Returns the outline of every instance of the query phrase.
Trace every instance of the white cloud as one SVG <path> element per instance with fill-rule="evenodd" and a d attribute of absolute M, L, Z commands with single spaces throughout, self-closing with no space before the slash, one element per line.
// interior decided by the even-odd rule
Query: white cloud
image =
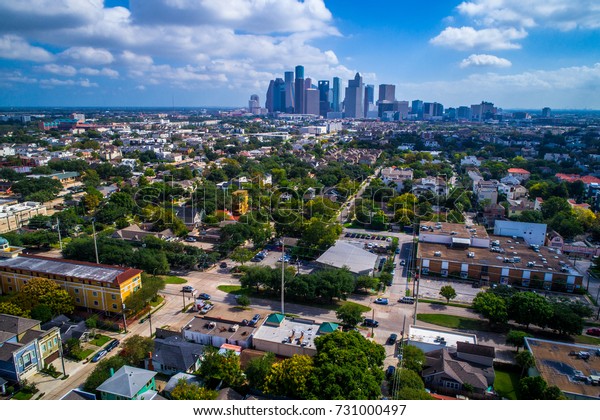
<path fill-rule="evenodd" d="M 52 63 L 51 64 L 47 64 L 39 68 L 43 71 L 54 74 L 58 75 L 71 77 L 77 74 L 77 70 L 74 67 L 66 65 L 60 65 Z"/>
<path fill-rule="evenodd" d="M 93 68 L 85 67 L 79 70 L 80 73 L 85 75 L 92 76 L 105 76 L 113 78 L 115 78 L 119 76 L 119 72 L 115 70 L 108 68 L 97 69 Z"/>
<path fill-rule="evenodd" d="M 509 60 L 492 55 L 482 54 L 472 54 L 467 58 L 462 60 L 460 64 L 460 68 L 475 67 L 499 67 L 504 68 L 509 67 L 513 64 Z"/>
<path fill-rule="evenodd" d="M 69 61 L 81 64 L 94 65 L 104 65 L 112 63 L 114 59 L 113 55 L 108 50 L 103 48 L 83 47 L 71 47 L 59 54 L 59 58 Z"/>
<path fill-rule="evenodd" d="M 457 8 L 460 13 L 474 19 L 482 25 L 491 26 L 498 26 L 515 25 L 523 28 L 538 26 L 556 28 L 566 31 L 579 28 L 584 29 L 600 29 L 600 2 L 593 0 L 545 0 L 541 1 L 535 0 L 473 0 L 461 3 Z"/>
<path fill-rule="evenodd" d="M 38 62 L 45 62 L 53 60 L 53 55 L 49 52 L 42 48 L 33 46 L 21 37 L 13 35 L 5 35 L 0 38 L 0 58 Z"/>
<path fill-rule="evenodd" d="M 100 86 L 96 83 L 91 82 L 87 79 L 78 79 L 80 80 L 66 79 L 67 80 L 61 79 L 52 78 L 50 79 L 44 79 L 40 80 L 40 86 L 44 88 L 48 88 L 68 86 L 75 86 L 88 88 L 91 87 L 96 87 Z"/>
<path fill-rule="evenodd" d="M 449 27 L 445 29 L 436 37 L 430 39 L 430 43 L 434 45 L 452 48 L 459 50 L 477 49 L 492 50 L 497 50 L 520 49 L 520 45 L 512 42 L 526 37 L 528 33 L 524 30 L 520 30 L 513 28 L 504 29 L 490 28 L 478 30 L 472 27 L 463 26 L 459 28 L 455 27 Z"/>

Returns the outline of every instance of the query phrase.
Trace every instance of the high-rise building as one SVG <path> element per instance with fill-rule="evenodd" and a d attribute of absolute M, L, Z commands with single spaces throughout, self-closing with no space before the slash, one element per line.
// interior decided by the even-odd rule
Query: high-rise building
<path fill-rule="evenodd" d="M 283 79 L 277 78 L 274 83 L 273 94 L 273 111 L 270 112 L 286 112 L 286 100 L 285 93 L 286 95 L 285 87 L 285 83 Z"/>
<path fill-rule="evenodd" d="M 397 120 L 405 120 L 408 118 L 409 110 L 409 105 L 408 101 L 394 101 L 394 110 L 397 112 L 398 116 Z"/>
<path fill-rule="evenodd" d="M 318 80 L 319 102 L 319 114 L 324 117 L 326 117 L 328 112 L 331 110 L 329 98 L 330 89 L 328 80 Z"/>
<path fill-rule="evenodd" d="M 388 101 L 392 102 L 395 101 L 395 85 L 389 84 L 380 84 L 379 86 L 379 90 L 378 103 L 382 101 Z"/>
<path fill-rule="evenodd" d="M 345 113 L 345 118 L 363 118 L 364 114 L 363 107 L 363 82 L 360 74 L 356 73 L 354 79 L 349 80 L 348 85 L 345 91 L 345 97 L 344 101 Z"/>
<path fill-rule="evenodd" d="M 294 71 L 288 71 L 284 73 L 285 83 L 285 112 L 290 113 L 294 112 Z"/>
<path fill-rule="evenodd" d="M 493 103 L 482 101 L 481 104 L 471 105 L 471 119 L 474 121 L 484 121 L 493 118 L 496 113 L 496 109 Z"/>
<path fill-rule="evenodd" d="M 310 88 L 305 90 L 305 114 L 318 115 L 320 110 L 319 97 L 319 91 L 316 89 Z"/>
<path fill-rule="evenodd" d="M 274 89 L 275 80 L 270 80 L 269 84 L 265 99 L 265 107 L 269 113 L 273 113 L 274 111 Z M 250 111 L 251 107 L 249 104 L 249 109 Z"/>
<path fill-rule="evenodd" d="M 303 114 L 305 111 L 304 98 L 305 100 L 304 75 L 304 66 L 298 65 L 295 69 L 295 84 L 294 93 L 295 97 L 294 104 L 294 112 L 297 114 Z"/>
<path fill-rule="evenodd" d="M 368 114 L 372 107 L 374 103 L 374 86 L 372 85 L 365 85 L 364 98 L 363 111 L 364 113 L 363 115 L 366 119 L 368 116 Z"/>
<path fill-rule="evenodd" d="M 257 94 L 253 94 L 250 98 L 248 106 L 249 112 L 253 114 L 260 114 L 260 106 L 259 97 Z"/>
<path fill-rule="evenodd" d="M 419 100 L 413 100 L 411 106 L 411 113 L 416 115 L 417 120 L 418 119 L 423 119 L 423 105 L 424 105 L 423 101 Z"/>
<path fill-rule="evenodd" d="M 547 118 L 551 117 L 551 109 L 548 107 L 544 107 L 542 110 L 542 116 L 543 118 Z"/>
<path fill-rule="evenodd" d="M 456 118 L 460 120 L 462 119 L 466 120 L 470 120 L 471 118 L 471 108 L 467 106 L 459 106 L 457 110 L 456 117 Z"/>
<path fill-rule="evenodd" d="M 336 77 L 333 78 L 332 97 L 332 104 L 331 109 L 332 107 L 333 112 L 340 112 L 340 78 Z"/>

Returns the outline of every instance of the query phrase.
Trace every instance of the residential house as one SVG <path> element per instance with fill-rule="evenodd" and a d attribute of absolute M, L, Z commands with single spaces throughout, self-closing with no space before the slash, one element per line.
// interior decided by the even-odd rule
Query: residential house
<path fill-rule="evenodd" d="M 76 388 L 77 389 L 72 389 L 62 396 L 59 400 L 65 400 L 84 401 L 95 400 L 97 399 L 95 394 L 84 391 L 80 389 Z"/>
<path fill-rule="evenodd" d="M 89 330 L 84 321 L 74 322 L 64 315 L 60 315 L 41 325 L 42 330 L 49 330 L 55 327 L 59 329 L 62 342 L 66 343 L 69 339 L 74 338 L 81 341 L 87 341 L 89 334 Z"/>
<path fill-rule="evenodd" d="M 519 179 L 522 182 L 527 181 L 530 177 L 530 172 L 524 169 L 520 168 L 511 168 L 507 171 L 509 175 L 512 175 Z"/>
<path fill-rule="evenodd" d="M 416 180 L 415 179 L 413 186 L 412 191 L 414 195 L 419 196 L 427 192 L 430 192 L 438 196 L 447 196 L 449 192 L 449 185 L 446 179 L 439 177 L 428 177 Z"/>
<path fill-rule="evenodd" d="M 470 397 L 484 398 L 488 390 L 493 385 L 495 377 L 493 362 L 495 352 L 494 347 L 458 342 L 456 351 L 445 348 L 426 353 L 426 363 L 421 375 L 427 388 L 441 394 L 458 395 L 468 393 Z"/>
<path fill-rule="evenodd" d="M 553 230 L 551 230 L 551 231 L 547 233 L 546 240 L 546 246 L 551 247 L 557 249 L 562 249 L 564 244 L 564 240 L 562 236 L 560 234 Z"/>
<path fill-rule="evenodd" d="M 152 366 L 154 371 L 168 375 L 172 375 L 179 372 L 192 373 L 198 370 L 201 364 L 200 359 L 204 351 L 205 346 L 188 342 L 180 335 L 178 336 L 173 336 L 162 339 L 158 338 L 154 339 L 154 350 L 145 361 L 145 368 L 148 369 Z"/>
<path fill-rule="evenodd" d="M 389 186 L 393 184 L 397 192 L 403 191 L 405 181 L 413 179 L 413 170 L 410 168 L 403 168 L 390 167 L 386 168 L 383 168 L 380 175 L 384 183 Z"/>
<path fill-rule="evenodd" d="M 309 187 L 304 194 L 303 197 L 306 200 L 310 200 L 314 199 L 316 195 L 316 191 L 314 188 L 310 187 Z"/>
<path fill-rule="evenodd" d="M 156 372 L 125 365 L 116 372 L 111 368 L 110 371 L 110 377 L 98 387 L 96 391 L 100 394 L 100 399 L 105 400 L 153 400 L 157 395 L 155 380 Z"/>
<path fill-rule="evenodd" d="M 154 232 L 144 229 L 138 225 L 132 225 L 128 227 L 118 230 L 113 233 L 111 237 L 117 239 L 121 239 L 126 241 L 139 242 L 143 242 L 144 238 L 148 236 L 152 236 L 156 237 L 160 239 L 165 239 L 170 238 L 176 236 L 171 229 L 167 229 L 160 232 Z"/>
<path fill-rule="evenodd" d="M 0 376 L 6 380 L 19 383 L 43 369 L 46 364 L 51 362 L 59 357 L 60 343 L 60 334 L 59 329 L 55 327 L 48 330 L 41 329 L 40 321 L 0 313 Z"/>
<path fill-rule="evenodd" d="M 482 202 L 483 200 L 487 200 L 491 204 L 497 204 L 498 196 L 498 182 L 494 180 L 486 181 L 480 180 L 473 183 L 473 192 L 475 193 L 478 202 Z"/>
<path fill-rule="evenodd" d="M 172 376 L 167 383 L 162 391 L 162 392 L 166 398 L 171 399 L 171 394 L 180 381 L 184 381 L 188 384 L 194 384 L 199 386 L 203 386 L 204 384 L 203 382 L 198 376 L 186 373 L 181 372 Z"/>
<path fill-rule="evenodd" d="M 204 209 L 199 209 L 193 206 L 183 206 L 181 207 L 175 207 L 174 210 L 178 218 L 181 219 L 186 226 L 190 231 L 200 226 L 204 217 Z"/>
<path fill-rule="evenodd" d="M 481 160 L 475 156 L 466 156 L 462 158 L 461 157 L 460 165 L 463 166 L 471 166 L 480 167 L 481 165 Z"/>

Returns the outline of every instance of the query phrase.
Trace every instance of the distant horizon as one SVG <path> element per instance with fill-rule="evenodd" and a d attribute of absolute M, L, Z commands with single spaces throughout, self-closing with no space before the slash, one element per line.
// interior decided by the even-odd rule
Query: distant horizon
<path fill-rule="evenodd" d="M 505 109 L 600 109 L 600 9 L 590 0 L 553 0 L 549 3 L 517 0 L 455 0 L 429 3 L 382 0 L 375 2 L 350 2 L 343 0 L 222 0 L 218 2 L 157 0 L 109 0 L 78 2 L 71 0 L 24 0 L 0 3 L 0 106 L 5 107 L 172 107 L 210 107 L 244 107 L 251 95 L 257 94 L 263 108 L 269 82 L 302 65 L 306 77 L 314 81 L 340 78 L 340 101 L 349 80 L 359 71 L 365 84 L 394 84 L 397 98 L 416 98 L 455 107 L 489 101 Z"/>

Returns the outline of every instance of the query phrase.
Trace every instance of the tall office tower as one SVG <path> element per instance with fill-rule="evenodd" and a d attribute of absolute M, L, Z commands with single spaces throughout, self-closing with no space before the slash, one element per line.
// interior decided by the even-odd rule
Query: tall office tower
<path fill-rule="evenodd" d="M 274 100 L 275 81 L 272 79 L 269 83 L 268 89 L 266 94 L 265 103 L 265 107 L 269 113 L 273 113 L 274 111 Z"/>
<path fill-rule="evenodd" d="M 471 105 L 470 110 L 471 108 L 471 120 L 476 121 L 481 121 L 481 105 L 479 104 L 473 104 L 475 105 Z"/>
<path fill-rule="evenodd" d="M 423 105 L 424 105 L 423 101 L 419 100 L 413 100 L 411 106 L 411 113 L 416 115 L 418 120 L 419 119 L 423 119 Z"/>
<path fill-rule="evenodd" d="M 319 115 L 326 117 L 328 112 L 331 110 L 329 98 L 329 80 L 318 80 L 319 102 Z"/>
<path fill-rule="evenodd" d="M 333 112 L 340 112 L 340 78 L 336 77 L 333 78 L 332 96 L 333 96 L 332 100 L 332 104 L 331 109 L 332 107 Z"/>
<path fill-rule="evenodd" d="M 551 109 L 548 107 L 544 107 L 542 110 L 542 116 L 543 118 L 547 118 L 551 117 Z"/>
<path fill-rule="evenodd" d="M 435 117 L 443 117 L 444 112 L 444 108 L 442 104 L 435 102 L 433 103 L 432 116 Z"/>
<path fill-rule="evenodd" d="M 422 119 L 426 120 L 431 119 L 431 118 L 433 115 L 433 103 L 425 102 L 424 101 L 423 106 Z"/>
<path fill-rule="evenodd" d="M 395 101 L 395 85 L 389 84 L 380 84 L 379 87 L 379 92 L 378 103 L 382 101 L 388 101 L 392 102 Z"/>
<path fill-rule="evenodd" d="M 445 115 L 448 119 L 453 120 L 455 120 L 457 115 L 457 109 L 450 107 L 445 110 Z"/>
<path fill-rule="evenodd" d="M 305 114 L 319 115 L 319 91 L 316 89 L 310 88 L 305 90 L 305 108 L 306 106 Z"/>
<path fill-rule="evenodd" d="M 462 120 L 460 119 L 466 120 L 470 120 L 471 118 L 471 108 L 466 106 L 459 106 L 457 110 L 456 117 L 457 119 Z"/>
<path fill-rule="evenodd" d="M 396 111 L 398 115 L 398 120 L 405 120 L 408 118 L 409 110 L 409 105 L 408 101 L 394 101 L 394 111 Z"/>
<path fill-rule="evenodd" d="M 482 101 L 481 104 L 471 105 L 471 119 L 475 121 L 484 121 L 493 118 L 497 111 L 493 103 Z"/>
<path fill-rule="evenodd" d="M 273 111 L 270 112 L 286 112 L 285 95 L 285 83 L 283 79 L 278 78 L 274 81 L 273 92 Z"/>
<path fill-rule="evenodd" d="M 294 71 L 288 71 L 284 73 L 285 81 L 285 112 L 290 113 L 294 112 Z"/>
<path fill-rule="evenodd" d="M 294 109 L 295 114 L 303 114 L 305 110 L 305 106 L 304 101 L 305 97 L 304 86 L 304 66 L 298 65 L 295 69 L 296 74 L 295 83 L 294 96 L 295 94 Z"/>
<path fill-rule="evenodd" d="M 363 90 L 364 90 L 362 78 L 360 74 L 356 72 L 355 78 L 348 81 L 348 86 L 345 90 L 345 97 L 344 101 L 345 113 L 345 118 L 363 118 L 364 114 L 363 105 Z"/>
<path fill-rule="evenodd" d="M 364 117 L 367 118 L 368 114 L 372 107 L 374 103 L 374 86 L 372 85 L 365 85 L 364 96 L 364 102 L 363 107 Z"/>
<path fill-rule="evenodd" d="M 250 98 L 248 106 L 249 110 L 249 112 L 256 115 L 260 114 L 260 108 L 259 97 L 257 94 L 253 94 Z"/>

